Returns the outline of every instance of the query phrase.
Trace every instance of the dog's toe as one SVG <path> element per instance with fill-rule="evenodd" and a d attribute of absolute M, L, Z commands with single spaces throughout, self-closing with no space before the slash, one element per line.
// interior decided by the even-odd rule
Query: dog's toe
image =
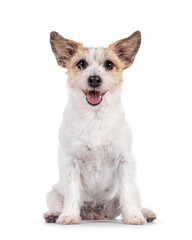
<path fill-rule="evenodd" d="M 56 223 L 64 225 L 71 224 L 80 224 L 80 220 L 81 220 L 80 216 L 75 216 L 77 217 L 73 216 L 68 216 L 60 215 L 56 222 Z"/>
<path fill-rule="evenodd" d="M 136 210 L 135 211 L 131 211 L 133 212 L 127 214 L 123 214 L 123 223 L 125 224 L 140 225 L 145 224 L 147 221 L 146 220 L 140 211 Z"/>
<path fill-rule="evenodd" d="M 43 216 L 46 222 L 49 223 L 55 223 L 59 216 L 59 215 L 53 213 L 47 212 L 49 213 L 45 213 Z"/>
<path fill-rule="evenodd" d="M 149 209 L 145 208 L 144 207 L 141 211 L 143 215 L 147 222 L 153 222 L 156 218 L 156 216 L 154 212 Z"/>

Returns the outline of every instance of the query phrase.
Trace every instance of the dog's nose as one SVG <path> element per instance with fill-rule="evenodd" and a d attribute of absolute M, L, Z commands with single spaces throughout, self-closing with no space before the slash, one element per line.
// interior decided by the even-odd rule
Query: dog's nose
<path fill-rule="evenodd" d="M 100 76 L 96 75 L 92 76 L 91 75 L 88 79 L 88 82 L 89 86 L 95 88 L 100 86 L 102 80 Z"/>

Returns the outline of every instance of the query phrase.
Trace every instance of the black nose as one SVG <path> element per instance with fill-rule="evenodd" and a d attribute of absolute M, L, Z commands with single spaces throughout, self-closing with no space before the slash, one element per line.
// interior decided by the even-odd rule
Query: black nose
<path fill-rule="evenodd" d="M 88 79 L 88 82 L 89 86 L 95 88 L 100 86 L 102 80 L 100 76 L 96 75 L 92 76 L 91 75 Z"/>

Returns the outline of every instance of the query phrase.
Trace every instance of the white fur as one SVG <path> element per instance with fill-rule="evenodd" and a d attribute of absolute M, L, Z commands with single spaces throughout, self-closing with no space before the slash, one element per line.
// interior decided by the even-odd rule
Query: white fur
<path fill-rule="evenodd" d="M 99 204 L 110 204 L 114 199 L 118 199 L 120 204 L 120 212 L 116 215 L 122 214 L 124 223 L 137 224 L 144 224 L 146 221 L 142 214 L 140 207 L 140 197 L 134 179 L 135 168 L 134 159 L 131 152 L 132 146 L 132 138 L 130 129 L 125 119 L 124 113 L 120 97 L 120 87 L 106 93 L 101 104 L 95 107 L 91 106 L 87 103 L 83 92 L 76 87 L 75 89 L 69 89 L 69 99 L 65 110 L 62 124 L 60 128 L 59 165 L 60 175 L 58 183 L 54 185 L 53 189 L 47 194 L 47 201 L 49 212 L 60 215 L 57 222 L 62 224 L 75 223 L 79 223 L 80 219 L 80 210 L 85 202 L 89 202 L 96 206 Z M 96 67 L 92 67 L 93 74 L 97 74 L 97 60 L 91 49 L 92 58 L 91 60 Z M 83 80 L 86 82 L 87 78 L 81 79 L 81 86 Z M 103 51 L 98 49 L 94 51 Z M 90 66 L 88 74 L 90 75 Z M 104 77 L 103 81 L 107 80 Z"/>

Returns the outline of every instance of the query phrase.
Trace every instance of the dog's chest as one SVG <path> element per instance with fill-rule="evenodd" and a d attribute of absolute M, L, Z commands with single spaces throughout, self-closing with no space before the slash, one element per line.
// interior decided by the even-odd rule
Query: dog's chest
<path fill-rule="evenodd" d="M 93 149 L 88 148 L 90 147 L 85 146 L 84 152 L 82 154 L 81 153 L 77 159 L 80 171 L 81 181 L 84 192 L 88 195 L 95 196 L 96 199 L 100 198 L 100 193 L 103 198 L 105 192 L 107 194 L 113 190 L 115 183 L 115 181 L 120 159 L 118 151 L 112 146 L 108 145 L 103 145 L 105 146 L 98 146 Z"/>

